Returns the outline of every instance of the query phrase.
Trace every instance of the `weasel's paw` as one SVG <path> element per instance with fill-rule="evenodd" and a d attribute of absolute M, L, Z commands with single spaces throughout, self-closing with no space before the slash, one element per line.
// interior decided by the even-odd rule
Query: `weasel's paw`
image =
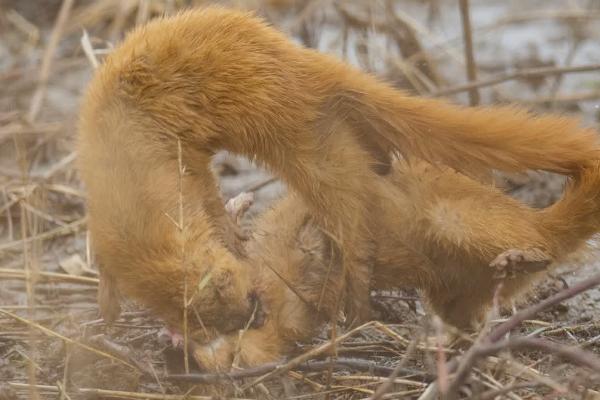
<path fill-rule="evenodd" d="M 241 220 L 244 215 L 254 202 L 254 194 L 251 192 L 242 192 L 235 197 L 228 200 L 225 205 L 225 209 L 229 217 L 225 223 L 228 228 L 227 231 L 232 234 L 231 241 L 235 251 L 243 255 L 244 251 L 240 242 L 246 242 L 250 237 L 244 232 L 240 226 Z"/>
<path fill-rule="evenodd" d="M 201 345 L 192 345 L 192 354 L 197 364 L 202 370 L 214 372 L 227 372 L 231 369 L 234 357 L 234 349 L 229 341 L 224 337 L 218 337 L 209 343 Z"/>
<path fill-rule="evenodd" d="M 251 192 L 242 192 L 235 197 L 228 200 L 225 205 L 225 209 L 237 224 L 239 224 L 240 220 L 254 202 L 254 194 Z"/>
<path fill-rule="evenodd" d="M 552 262 L 551 257 L 541 250 L 536 248 L 526 250 L 516 249 L 510 249 L 500 254 L 490 263 L 490 267 L 495 268 L 494 279 L 516 278 L 517 273 L 533 273 L 543 271 Z"/>

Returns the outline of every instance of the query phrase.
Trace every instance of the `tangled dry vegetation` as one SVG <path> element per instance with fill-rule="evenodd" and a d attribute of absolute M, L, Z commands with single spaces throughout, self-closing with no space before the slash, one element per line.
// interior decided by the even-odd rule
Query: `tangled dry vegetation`
<path fill-rule="evenodd" d="M 525 303 L 514 306 L 521 314 L 493 316 L 479 337 L 462 336 L 461 345 L 444 345 L 448 330 L 424 313 L 417 294 L 411 291 L 374 293 L 373 300 L 381 320 L 331 338 L 327 329 L 312 343 L 299 344 L 299 357 L 285 363 L 218 375 L 181 376 L 181 355 L 159 339 L 160 323 L 131 303 L 118 322 L 109 328 L 99 319 L 95 297 L 98 279 L 88 243 L 82 188 L 75 173 L 73 144 L 79 96 L 97 60 L 101 59 L 128 28 L 160 14 L 209 1 L 151 0 L 70 0 L 4 1 L 0 18 L 0 399 L 85 398 L 202 399 L 215 394 L 237 398 L 399 398 L 432 399 L 441 393 L 445 398 L 510 399 L 556 398 L 600 399 L 600 293 L 591 289 L 600 283 L 593 255 L 570 263 L 535 290 Z M 519 1 L 389 0 L 374 1 L 300 0 L 231 0 L 229 4 L 255 9 L 305 45 L 334 53 L 413 92 L 428 96 L 450 96 L 463 103 L 521 102 L 537 109 L 580 113 L 590 125 L 600 120 L 600 0 Z M 221 154 L 215 164 L 226 198 L 248 188 L 256 192 L 257 213 L 284 190 L 280 184 L 245 161 Z M 560 193 L 562 180 L 545 174 L 527 177 L 502 177 L 508 191 L 525 201 L 540 206 L 552 203 Z M 337 355 L 330 353 L 335 342 Z"/>

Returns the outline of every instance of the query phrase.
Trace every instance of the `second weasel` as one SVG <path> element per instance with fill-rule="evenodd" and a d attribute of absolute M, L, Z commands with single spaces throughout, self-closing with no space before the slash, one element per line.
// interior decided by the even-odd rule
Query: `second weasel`
<path fill-rule="evenodd" d="M 415 287 L 420 289 L 428 306 L 447 323 L 460 328 L 470 328 L 482 320 L 493 299 L 500 272 L 517 274 L 518 279 L 503 278 L 501 301 L 509 300 L 522 291 L 534 280 L 541 277 L 546 267 L 554 265 L 584 245 L 586 240 L 600 230 L 600 164 L 582 171 L 569 186 L 561 200 L 547 209 L 537 210 L 525 206 L 497 190 L 447 169 L 439 169 L 422 162 L 401 162 L 395 164 L 390 177 L 375 183 L 385 194 L 381 196 L 380 211 L 375 223 L 378 228 L 376 238 L 377 248 L 371 289 L 392 289 L 400 287 Z M 255 232 L 248 244 L 248 254 L 256 271 L 256 282 L 266 315 L 263 327 L 246 331 L 240 340 L 238 333 L 220 336 L 204 345 L 197 346 L 194 351 L 195 358 L 202 367 L 212 370 L 228 370 L 236 355 L 240 366 L 253 366 L 279 359 L 290 354 L 296 342 L 310 339 L 325 318 L 331 319 L 335 310 L 335 300 L 339 287 L 335 272 L 341 268 L 339 254 L 331 240 L 321 229 L 298 197 L 289 195 L 257 220 Z"/>

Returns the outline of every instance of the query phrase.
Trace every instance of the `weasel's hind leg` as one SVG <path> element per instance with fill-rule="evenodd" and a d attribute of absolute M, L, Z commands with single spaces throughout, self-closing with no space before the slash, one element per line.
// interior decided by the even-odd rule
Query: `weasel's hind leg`
<path fill-rule="evenodd" d="M 432 275 L 437 277 L 441 284 L 426 284 L 423 290 L 434 311 L 447 322 L 461 328 L 472 328 L 480 320 L 492 303 L 498 280 L 518 274 L 520 279 L 505 280 L 500 295 L 503 301 L 511 298 L 554 261 L 556 250 L 551 232 L 540 227 L 538 213 L 492 187 L 487 186 L 448 169 L 427 167 L 418 162 L 399 165 L 392 179 L 413 208 L 414 213 L 406 214 L 403 228 L 406 232 L 403 239 L 431 259 Z"/>
<path fill-rule="evenodd" d="M 498 279 L 511 278 L 515 278 L 519 272 L 527 274 L 540 272 L 544 270 L 551 264 L 552 260 L 550 256 L 540 249 L 534 248 L 525 250 L 517 249 L 510 249 L 503 252 L 496 257 L 489 265 L 495 270 L 494 278 Z"/>

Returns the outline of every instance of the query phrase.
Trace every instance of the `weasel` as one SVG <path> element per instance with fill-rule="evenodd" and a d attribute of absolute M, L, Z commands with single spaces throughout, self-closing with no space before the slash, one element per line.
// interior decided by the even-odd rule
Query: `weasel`
<path fill-rule="evenodd" d="M 380 212 L 375 222 L 377 226 L 375 262 L 371 289 L 392 289 L 406 286 L 419 288 L 427 305 L 446 322 L 461 329 L 474 327 L 481 322 L 493 299 L 496 285 L 502 281 L 500 300 L 505 302 L 523 291 L 546 270 L 582 247 L 590 236 L 600 230 L 600 164 L 582 171 L 568 187 L 562 199 L 551 207 L 540 210 L 530 208 L 494 189 L 448 169 L 439 169 L 422 162 L 397 162 L 389 179 L 375 184 L 386 194 L 381 196 Z M 341 268 L 341 257 L 333 242 L 320 228 L 302 201 L 296 196 L 290 194 L 257 220 L 254 234 L 248 244 L 248 254 L 255 268 L 257 285 L 266 314 L 264 325 L 240 334 L 221 335 L 205 344 L 195 345 L 193 354 L 203 369 L 227 371 L 236 357 L 240 366 L 248 367 L 279 360 L 292 352 L 296 342 L 310 340 L 324 320 L 333 318 L 339 285 L 336 274 Z"/>
<path fill-rule="evenodd" d="M 579 127 L 575 120 L 556 116 L 534 116 L 513 107 L 464 108 L 441 100 L 412 97 L 332 57 L 293 44 L 285 36 L 251 14 L 216 7 L 183 12 L 171 17 L 159 18 L 132 31 L 97 70 L 82 102 L 78 137 L 79 169 L 87 191 L 90 232 L 102 273 L 116 280 L 124 294 L 137 299 L 177 325 L 182 316 L 175 316 L 187 284 L 189 309 L 196 327 L 203 323 L 223 329 L 234 327 L 254 310 L 253 291 L 247 263 L 235 224 L 227 217 L 208 163 L 215 152 L 222 149 L 254 159 L 283 179 L 303 200 L 318 224 L 332 236 L 341 250 L 342 266 L 337 276 L 348 286 L 345 307 L 349 321 L 358 322 L 368 318 L 369 269 L 373 258 L 371 225 L 377 196 L 373 181 L 381 174 L 389 173 L 391 156 L 400 153 L 447 165 L 472 175 L 491 168 L 509 171 L 540 169 L 570 174 L 599 156 L 598 143 L 594 130 Z M 178 147 L 180 143 L 185 172 L 179 188 Z M 183 229 L 177 225 L 179 210 L 179 190 L 183 195 Z M 228 322 L 221 320 L 224 313 L 230 316 Z"/>

